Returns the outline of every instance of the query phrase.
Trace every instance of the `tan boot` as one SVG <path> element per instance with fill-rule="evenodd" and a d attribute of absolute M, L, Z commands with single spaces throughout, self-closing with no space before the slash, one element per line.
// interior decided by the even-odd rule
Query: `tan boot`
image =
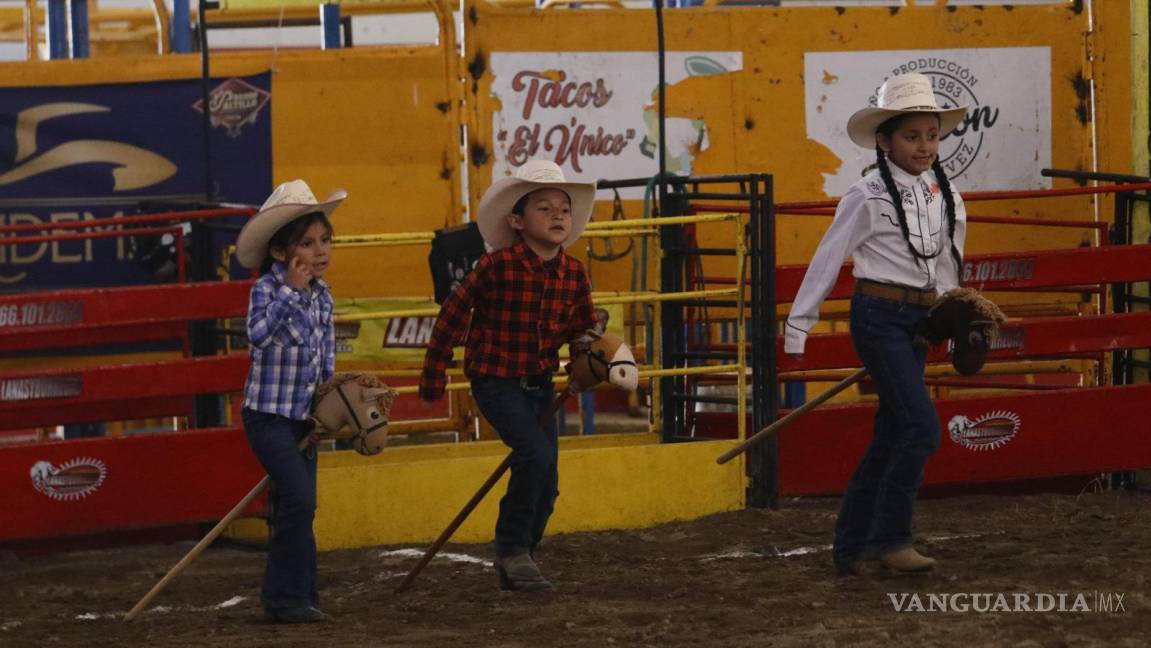
<path fill-rule="evenodd" d="M 883 554 L 880 558 L 880 562 L 886 567 L 895 571 L 904 572 L 922 572 L 932 570 L 936 562 L 933 558 L 923 556 L 912 547 L 906 547 Z"/>

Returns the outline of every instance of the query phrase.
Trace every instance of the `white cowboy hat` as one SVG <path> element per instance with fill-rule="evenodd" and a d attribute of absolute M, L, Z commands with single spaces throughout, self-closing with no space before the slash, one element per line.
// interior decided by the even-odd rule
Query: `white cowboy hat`
<path fill-rule="evenodd" d="M 538 189 L 555 188 L 565 192 L 571 201 L 572 224 L 571 231 L 563 246 L 568 247 L 577 240 L 584 230 L 590 218 L 594 204 L 595 183 L 568 182 L 565 178 L 562 169 L 550 160 L 531 160 L 522 165 L 514 176 L 504 177 L 494 182 L 484 194 L 478 207 L 476 220 L 483 239 L 493 251 L 512 246 L 517 242 L 517 234 L 508 223 L 507 219 L 516 203 L 524 196 Z"/>
<path fill-rule="evenodd" d="M 847 124 L 847 132 L 850 139 L 859 146 L 870 149 L 876 148 L 875 134 L 878 127 L 888 119 L 900 114 L 921 112 L 936 113 L 940 116 L 940 136 L 950 133 L 962 120 L 969 106 L 950 108 L 939 108 L 929 78 L 923 74 L 911 73 L 889 78 L 880 88 L 877 98 L 877 106 L 860 109 L 850 117 Z"/>
<path fill-rule="evenodd" d="M 301 216 L 313 212 L 322 212 L 327 218 L 346 199 L 347 193 L 342 189 L 335 190 L 322 202 L 317 201 L 314 194 L 303 180 L 296 179 L 279 185 L 267 199 L 260 209 L 244 226 L 238 236 L 236 246 L 236 256 L 239 263 L 246 268 L 258 268 L 265 258 L 269 241 L 279 229 Z"/>

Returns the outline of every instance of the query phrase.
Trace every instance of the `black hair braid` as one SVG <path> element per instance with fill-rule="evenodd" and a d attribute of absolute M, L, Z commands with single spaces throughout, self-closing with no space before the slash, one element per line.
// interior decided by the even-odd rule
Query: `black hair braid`
<path fill-rule="evenodd" d="M 920 259 L 929 259 L 937 256 L 938 252 L 932 255 L 926 255 L 915 249 L 911 241 L 902 196 L 897 187 L 893 178 L 885 155 L 882 149 L 876 146 L 877 166 L 895 208 L 898 222 L 903 238 L 917 265 Z"/>
<path fill-rule="evenodd" d="M 961 283 L 963 275 L 963 263 L 962 254 L 956 246 L 954 236 L 956 224 L 956 213 L 954 196 L 950 182 L 937 156 L 932 166 L 945 202 L 949 238 L 951 246 L 951 254 L 956 264 L 957 276 Z"/>

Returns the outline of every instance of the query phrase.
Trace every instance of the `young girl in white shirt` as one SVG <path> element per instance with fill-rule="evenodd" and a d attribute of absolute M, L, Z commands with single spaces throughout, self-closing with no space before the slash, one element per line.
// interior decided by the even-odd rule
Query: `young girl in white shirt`
<path fill-rule="evenodd" d="M 850 255 L 854 261 L 855 291 L 851 301 L 850 328 L 853 344 L 879 395 L 879 408 L 874 419 L 873 440 L 848 484 L 837 521 L 833 558 L 839 574 L 860 574 L 864 559 L 876 557 L 891 570 L 915 572 L 933 569 L 935 560 L 921 555 L 912 545 L 911 522 L 915 500 L 928 458 L 940 447 L 940 423 L 924 380 L 927 347 L 915 341 L 917 329 L 937 296 L 959 285 L 966 225 L 965 206 L 938 161 L 939 142 L 961 122 L 968 108 L 939 108 L 929 79 L 921 74 L 908 74 L 890 78 L 880 89 L 876 106 L 859 110 L 848 120 L 848 134 L 854 143 L 876 151 L 877 166 L 847 190 L 838 205 L 834 220 L 818 247 L 795 300 L 786 325 L 785 352 L 801 359 L 808 333 L 818 320 L 819 306 L 833 286 L 843 263 Z"/>

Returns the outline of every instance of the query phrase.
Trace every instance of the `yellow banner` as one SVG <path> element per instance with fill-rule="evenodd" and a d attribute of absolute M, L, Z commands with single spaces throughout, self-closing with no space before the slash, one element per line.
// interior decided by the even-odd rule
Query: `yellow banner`
<path fill-rule="evenodd" d="M 435 316 L 421 317 L 401 317 L 336 323 L 336 350 L 338 363 L 370 361 L 378 363 L 417 365 L 423 361 L 426 345 L 430 338 Z M 360 313 L 374 313 L 392 311 L 410 311 L 418 309 L 434 309 L 439 307 L 432 300 L 390 299 L 356 299 L 336 300 L 335 311 L 336 316 Z M 608 330 L 623 337 L 624 307 L 620 303 L 602 307 L 609 312 Z M 455 359 L 463 361 L 463 349 L 456 349 Z"/>
<path fill-rule="evenodd" d="M 337 362 L 370 360 L 401 364 L 417 364 L 422 362 L 435 317 L 402 317 L 385 319 L 372 319 L 355 322 L 337 323 L 336 328 Z M 362 299 L 336 300 L 335 315 L 389 311 L 408 311 L 427 308 L 439 308 L 432 300 Z"/>

